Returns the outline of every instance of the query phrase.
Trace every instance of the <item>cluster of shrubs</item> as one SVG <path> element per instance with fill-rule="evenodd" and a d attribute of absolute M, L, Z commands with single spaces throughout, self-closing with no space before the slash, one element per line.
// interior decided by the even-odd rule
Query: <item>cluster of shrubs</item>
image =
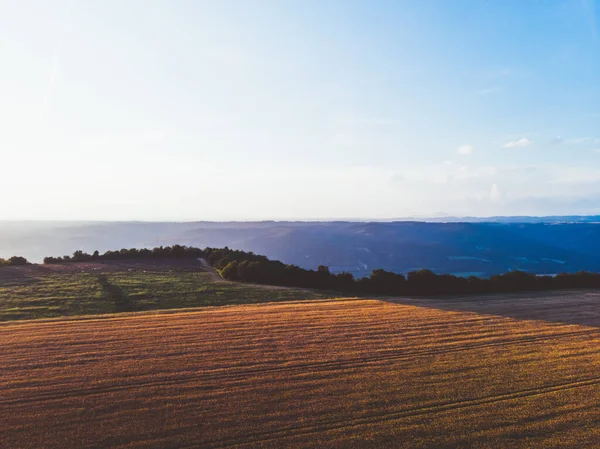
<path fill-rule="evenodd" d="M 17 266 L 30 264 L 26 258 L 19 256 L 13 256 L 8 259 L 6 259 L 0 258 L 0 266 Z"/>
<path fill-rule="evenodd" d="M 492 293 L 578 288 L 600 288 L 600 274 L 587 272 L 565 273 L 554 276 L 538 276 L 534 274 L 517 271 L 513 271 L 486 279 L 475 277 L 464 278 L 446 274 L 439 275 L 427 269 L 409 272 L 406 276 L 381 269 L 374 270 L 369 277 L 355 279 L 351 273 L 331 273 L 327 266 L 320 266 L 315 270 L 309 270 L 277 261 L 270 260 L 265 256 L 239 250 L 234 250 L 227 248 L 207 248 L 203 249 L 178 245 L 148 249 L 122 249 L 118 251 L 108 251 L 103 254 L 95 251 L 92 255 L 78 250 L 71 256 L 45 258 L 44 263 L 49 264 L 75 262 L 150 258 L 203 258 L 218 271 L 225 280 L 262 284 L 331 290 L 352 294 L 407 295 L 448 295 Z M 13 257 L 17 263 L 22 260 L 27 263 L 26 259 Z"/>

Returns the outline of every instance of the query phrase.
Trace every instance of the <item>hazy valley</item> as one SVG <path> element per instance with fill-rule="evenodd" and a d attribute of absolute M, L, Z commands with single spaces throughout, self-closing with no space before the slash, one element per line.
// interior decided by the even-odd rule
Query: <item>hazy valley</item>
<path fill-rule="evenodd" d="M 349 271 L 356 276 L 368 276 L 373 269 L 382 268 L 399 274 L 424 267 L 439 273 L 484 276 L 518 270 L 540 274 L 552 274 L 583 270 L 600 271 L 600 227 L 595 223 L 597 217 L 550 217 L 546 219 L 520 219 L 527 222 L 518 222 L 508 216 L 487 222 L 452 222 L 442 223 L 403 221 L 393 222 L 202 222 L 176 223 L 117 222 L 0 222 L 0 257 L 23 255 L 31 261 L 40 262 L 44 257 L 70 254 L 77 250 L 91 252 L 133 247 L 151 247 L 176 244 L 200 247 L 228 247 L 257 253 L 308 269 L 324 264 L 333 272 Z"/>

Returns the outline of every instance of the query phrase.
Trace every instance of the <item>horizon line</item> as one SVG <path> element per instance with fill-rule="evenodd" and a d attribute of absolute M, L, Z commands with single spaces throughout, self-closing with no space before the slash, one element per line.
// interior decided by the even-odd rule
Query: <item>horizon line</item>
<path fill-rule="evenodd" d="M 600 218 L 600 214 L 557 214 L 553 215 L 492 215 L 488 216 L 462 215 L 434 216 L 417 216 L 386 218 L 352 217 L 344 217 L 338 218 L 334 217 L 324 218 L 288 218 L 242 219 L 216 220 L 212 219 L 154 220 L 132 219 L 36 219 L 29 218 L 17 219 L 0 219 L 0 223 L 178 223 L 182 224 L 187 223 L 300 223 L 322 222 L 324 223 L 341 222 L 353 222 L 372 223 L 377 222 L 384 223 L 417 221 L 415 222 L 441 221 L 480 220 L 478 221 L 508 219 L 556 219 L 567 218 L 576 219 L 598 217 Z"/>

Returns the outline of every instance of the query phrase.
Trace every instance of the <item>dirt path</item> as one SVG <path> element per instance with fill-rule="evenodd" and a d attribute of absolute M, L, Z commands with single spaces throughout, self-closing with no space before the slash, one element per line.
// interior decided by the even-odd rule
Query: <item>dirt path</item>
<path fill-rule="evenodd" d="M 314 289 L 294 287 L 283 286 L 262 284 L 247 284 L 243 282 L 236 282 L 239 283 L 255 286 L 255 287 L 267 290 L 301 290 L 309 292 L 313 292 L 318 291 Z M 221 282 L 228 283 L 233 282 L 222 278 L 214 267 L 213 267 L 203 258 L 196 259 L 199 261 L 205 271 L 211 274 L 215 282 Z"/>
<path fill-rule="evenodd" d="M 229 282 L 222 278 L 216 270 L 203 258 L 198 258 L 197 260 L 199 261 L 205 271 L 210 274 L 215 282 Z"/>

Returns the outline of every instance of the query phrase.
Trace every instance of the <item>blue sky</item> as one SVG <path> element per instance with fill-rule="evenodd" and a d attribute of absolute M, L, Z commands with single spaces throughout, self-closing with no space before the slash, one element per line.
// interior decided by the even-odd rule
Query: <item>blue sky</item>
<path fill-rule="evenodd" d="M 0 219 L 181 220 L 381 218 L 451 215 L 491 215 L 600 213 L 600 3 L 592 0 L 486 1 L 196 1 L 0 1 L 0 186 L 5 193 Z"/>

